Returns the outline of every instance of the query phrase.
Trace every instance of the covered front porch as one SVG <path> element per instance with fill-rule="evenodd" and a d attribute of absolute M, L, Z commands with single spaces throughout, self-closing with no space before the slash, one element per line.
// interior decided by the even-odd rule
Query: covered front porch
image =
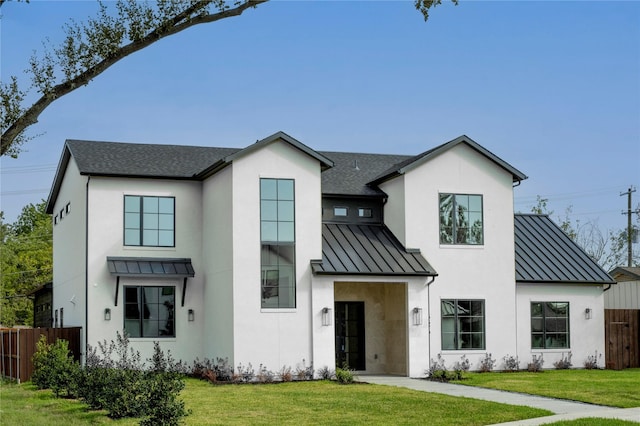
<path fill-rule="evenodd" d="M 319 368 L 326 367 L 333 369 L 344 364 L 362 374 L 390 374 L 422 378 L 429 364 L 428 287 L 437 274 L 418 250 L 405 249 L 385 225 L 323 224 L 323 259 L 310 261 L 313 273 L 311 287 L 313 347 L 314 367 Z"/>

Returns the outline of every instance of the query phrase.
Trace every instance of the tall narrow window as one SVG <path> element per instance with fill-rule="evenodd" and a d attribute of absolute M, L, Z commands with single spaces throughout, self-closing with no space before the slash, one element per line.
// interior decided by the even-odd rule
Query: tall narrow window
<path fill-rule="evenodd" d="M 447 244 L 483 245 L 483 201 L 481 195 L 449 194 L 440 194 L 439 198 L 440 212 L 440 244 Z"/>
<path fill-rule="evenodd" d="M 531 302 L 531 348 L 536 349 L 563 348 L 569 348 L 569 302 Z"/>
<path fill-rule="evenodd" d="M 125 195 L 124 202 L 124 244 L 130 246 L 141 246 L 174 247 L 174 221 L 175 201 L 174 197 L 136 196 Z"/>
<path fill-rule="evenodd" d="M 485 319 L 484 300 L 453 300 L 441 300 L 442 330 L 442 350 L 485 349 Z"/>
<path fill-rule="evenodd" d="M 295 308 L 296 304 L 295 257 L 295 214 L 294 181 L 290 179 L 260 179 L 261 252 L 261 307 L 266 308 Z"/>
<path fill-rule="evenodd" d="M 174 317 L 175 297 L 175 286 L 124 286 L 124 329 L 130 337 L 148 337 L 152 338 L 163 337 L 175 337 L 175 321 Z"/>

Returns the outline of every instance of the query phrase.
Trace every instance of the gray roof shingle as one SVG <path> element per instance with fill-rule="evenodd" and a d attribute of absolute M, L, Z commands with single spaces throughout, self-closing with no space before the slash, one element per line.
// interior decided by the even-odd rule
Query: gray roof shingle
<path fill-rule="evenodd" d="M 515 242 L 516 282 L 543 283 L 609 284 L 613 284 L 615 281 L 546 215 L 526 214 L 515 214 Z"/>

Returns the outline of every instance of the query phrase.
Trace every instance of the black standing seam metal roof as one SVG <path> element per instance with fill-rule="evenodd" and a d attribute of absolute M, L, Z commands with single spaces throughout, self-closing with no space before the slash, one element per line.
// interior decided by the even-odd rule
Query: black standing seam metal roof
<path fill-rule="evenodd" d="M 437 276 L 436 272 L 418 250 L 406 250 L 385 225 L 360 224 L 333 224 L 325 223 L 322 228 L 323 244 L 322 251 L 323 255 L 322 260 L 311 261 L 313 273 L 320 274 L 399 275 Z"/>
<path fill-rule="evenodd" d="M 516 214 L 514 218 L 515 230 L 515 240 L 516 282 L 545 283 L 577 283 L 600 284 L 613 284 L 615 281 L 546 215 L 526 214 Z"/>
<path fill-rule="evenodd" d="M 110 274 L 118 276 L 141 277 L 163 277 L 167 278 L 174 277 L 195 277 L 195 272 L 190 258 L 158 258 L 136 257 L 107 257 L 107 264 Z"/>

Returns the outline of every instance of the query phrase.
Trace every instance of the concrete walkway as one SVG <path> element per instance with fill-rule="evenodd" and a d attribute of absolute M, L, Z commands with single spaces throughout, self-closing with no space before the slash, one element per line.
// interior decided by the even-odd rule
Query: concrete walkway
<path fill-rule="evenodd" d="M 506 423 L 501 425 L 518 425 L 527 426 L 548 424 L 561 420 L 569 420 L 587 417 L 612 418 L 634 421 L 640 423 L 640 408 L 623 409 L 557 399 L 525 394 L 495 390 L 456 384 L 434 382 L 422 379 L 414 379 L 396 376 L 359 375 L 357 379 L 362 382 L 407 388 L 420 391 L 439 393 L 459 397 L 465 397 L 514 405 L 520 405 L 549 410 L 556 415 Z"/>

